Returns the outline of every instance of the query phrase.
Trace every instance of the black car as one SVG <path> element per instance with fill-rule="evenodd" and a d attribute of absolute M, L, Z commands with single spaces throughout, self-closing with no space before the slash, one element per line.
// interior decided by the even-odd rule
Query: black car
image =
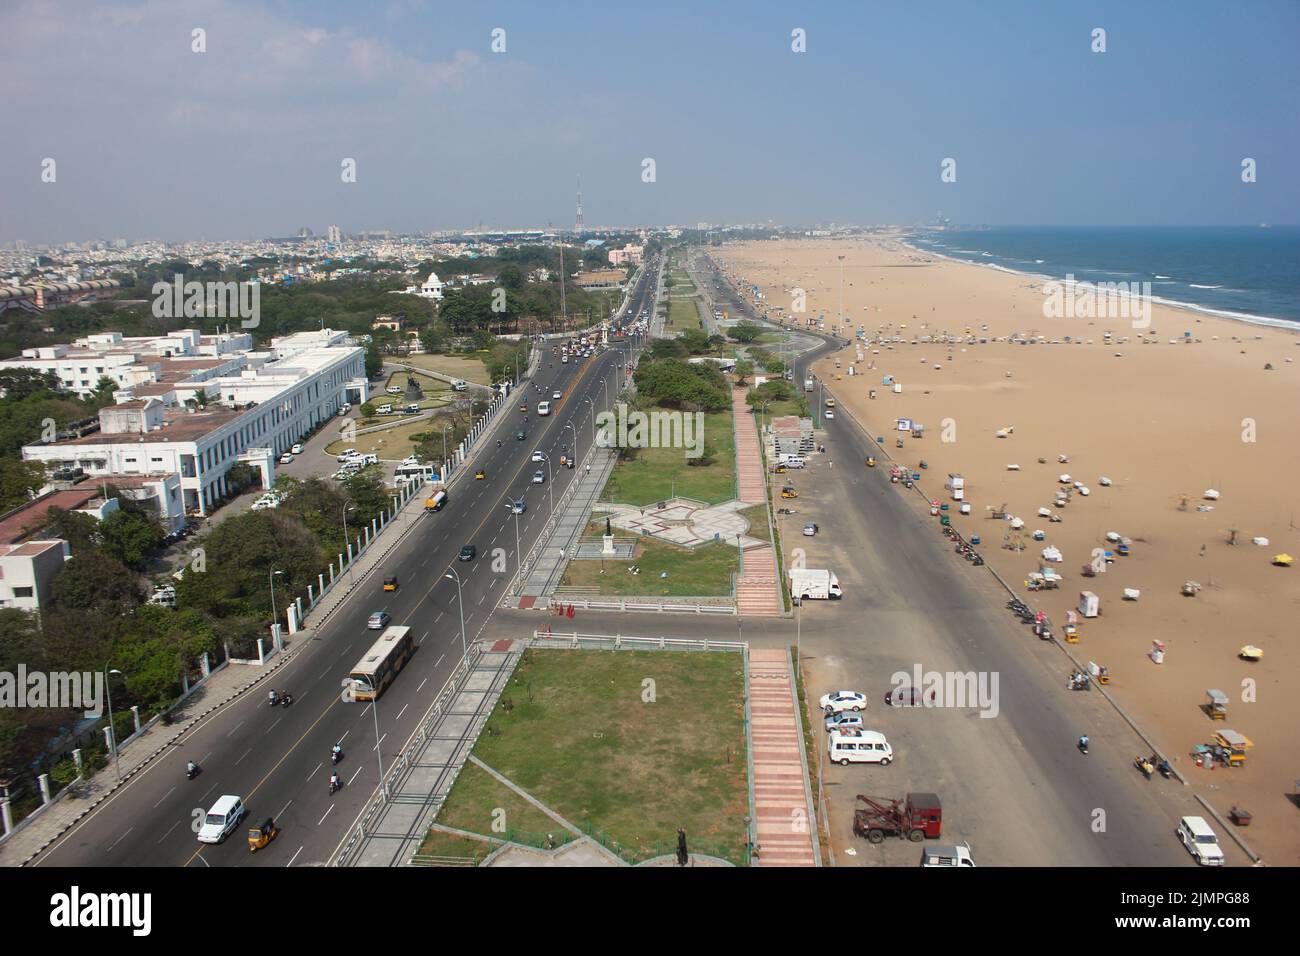
<path fill-rule="evenodd" d="M 476 547 L 471 544 L 465 544 L 460 551 L 459 556 L 459 561 L 472 561 L 476 556 Z"/>
<path fill-rule="evenodd" d="M 522 430 L 516 432 L 516 439 L 520 441 L 526 440 L 527 436 L 526 432 Z"/>

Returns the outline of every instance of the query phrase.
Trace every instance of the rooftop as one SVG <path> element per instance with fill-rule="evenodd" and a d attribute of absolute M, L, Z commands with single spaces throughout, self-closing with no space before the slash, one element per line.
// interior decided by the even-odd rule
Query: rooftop
<path fill-rule="evenodd" d="M 37 532 L 47 524 L 49 511 L 55 507 L 69 511 L 78 510 L 99 499 L 100 488 L 96 487 L 56 491 L 19 507 L 0 519 L 0 543 L 12 545 Z"/>

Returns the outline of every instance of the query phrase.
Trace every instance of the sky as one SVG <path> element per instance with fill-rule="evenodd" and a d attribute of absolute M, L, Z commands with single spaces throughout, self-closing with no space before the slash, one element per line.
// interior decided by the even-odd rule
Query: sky
<path fill-rule="evenodd" d="M 100 239 L 256 239 L 338 224 L 345 231 L 573 226 L 579 176 L 587 226 L 731 223 L 910 225 L 943 216 L 964 225 L 1202 225 L 1300 222 L 1300 56 L 1300 4 L 1291 0 L 1220 0 L 828 2 L 807 10 L 789 2 L 491 3 L 187 0 L 7 0 L 0 8 L 0 240 L 38 243 Z M 355 160 L 355 182 L 343 182 L 343 161 Z M 1255 182 L 1241 181 L 1245 159 L 1254 160 Z M 1105 52 L 1094 52 L 1097 28 L 1104 30 Z M 942 181 L 945 159 L 956 178 Z"/>

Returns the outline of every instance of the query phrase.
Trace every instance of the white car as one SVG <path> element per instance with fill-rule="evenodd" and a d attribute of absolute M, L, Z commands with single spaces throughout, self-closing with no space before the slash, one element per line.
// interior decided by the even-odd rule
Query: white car
<path fill-rule="evenodd" d="M 819 701 L 819 707 L 828 717 L 844 711 L 860 712 L 867 707 L 867 699 L 865 695 L 859 692 L 844 690 L 823 695 Z"/>
<path fill-rule="evenodd" d="M 535 463 L 546 461 L 546 456 L 539 450 L 535 450 L 532 454 L 531 461 Z"/>
<path fill-rule="evenodd" d="M 246 813 L 246 809 L 239 797 L 232 795 L 222 795 L 207 813 L 197 835 L 198 842 L 213 844 L 221 843 L 235 828 Z"/>
<path fill-rule="evenodd" d="M 824 413 L 824 419 L 831 420 L 835 419 L 834 411 L 828 409 Z"/>
<path fill-rule="evenodd" d="M 552 391 L 552 400 L 559 401 L 562 397 L 562 392 L 558 390 Z"/>
<path fill-rule="evenodd" d="M 1183 816 L 1177 831 L 1180 839 L 1189 852 L 1200 865 L 1213 866 L 1222 866 L 1226 862 L 1214 831 L 1201 816 Z"/>
<path fill-rule="evenodd" d="M 294 455 L 300 455 L 303 451 L 303 445 L 300 443 L 295 443 L 291 448 L 291 453 Z"/>
<path fill-rule="evenodd" d="M 280 464 L 290 464 L 293 460 L 293 453 L 286 452 L 280 456 L 279 461 Z"/>
<path fill-rule="evenodd" d="M 546 475 L 544 471 L 539 469 L 540 470 L 535 471 L 532 477 L 532 483 L 537 484 L 543 484 L 546 479 Z"/>
<path fill-rule="evenodd" d="M 357 449 L 353 448 L 348 448 L 336 457 L 337 462 L 342 463 L 358 454 Z"/>

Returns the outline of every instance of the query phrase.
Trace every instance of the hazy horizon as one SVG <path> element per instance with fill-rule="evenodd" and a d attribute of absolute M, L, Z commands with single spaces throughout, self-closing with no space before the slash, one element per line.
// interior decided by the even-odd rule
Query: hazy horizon
<path fill-rule="evenodd" d="M 1009 226 L 1289 225 L 1300 222 L 1300 187 L 1289 171 L 1300 142 L 1295 113 L 1300 67 L 1290 48 L 1300 29 L 1300 6 L 1265 2 L 1243 12 L 1208 3 L 1047 7 L 1027 2 L 800 10 L 774 4 L 661 4 L 652 8 L 548 10 L 511 2 L 466 9 L 402 0 L 361 12 L 342 2 L 110 2 L 94 5 L 19 2 L 0 11 L 0 73 L 7 83 L 0 119 L 14 134 L 0 161 L 0 241 L 59 242 L 97 239 L 254 240 L 338 224 L 346 234 L 378 228 L 406 234 L 469 228 L 573 227 L 578 176 L 587 227 L 697 223 L 923 225 L 941 214 L 955 224 Z M 941 163 L 956 160 L 956 182 L 940 182 Z M 356 160 L 356 182 L 341 181 L 341 162 Z M 1105 53 L 1092 52 L 1094 27 L 1105 29 Z M 206 53 L 192 52 L 194 28 L 205 30 Z M 1256 163 L 1257 182 L 1242 182 L 1242 161 Z M 791 50 L 795 29 L 806 31 L 806 53 Z M 55 182 L 41 181 L 45 159 L 55 160 Z M 654 159 L 655 181 L 643 182 L 644 159 Z M 497 28 L 504 30 L 505 53 L 492 51 Z"/>

